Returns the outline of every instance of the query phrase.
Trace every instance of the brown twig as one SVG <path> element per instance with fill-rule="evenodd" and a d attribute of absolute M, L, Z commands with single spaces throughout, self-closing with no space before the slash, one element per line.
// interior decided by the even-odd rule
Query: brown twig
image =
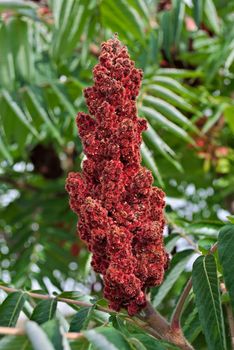
<path fill-rule="evenodd" d="M 180 320 L 181 316 L 184 306 L 186 300 L 189 294 L 192 287 L 192 279 L 190 278 L 187 283 L 180 297 L 173 313 L 171 321 L 171 325 L 172 329 L 175 329 L 180 328 Z"/>
<path fill-rule="evenodd" d="M 67 298 L 63 298 L 58 296 L 52 296 L 45 294 L 41 294 L 27 291 L 23 291 L 12 287 L 8 287 L 4 285 L 0 285 L 0 290 L 2 290 L 6 292 L 7 293 L 19 292 L 23 292 L 30 296 L 31 298 L 35 299 L 48 300 L 52 300 L 56 299 L 59 302 L 63 302 L 68 304 L 75 305 L 82 307 L 91 307 L 94 305 L 93 304 L 86 302 Z M 128 315 L 123 315 L 128 322 L 134 324 L 135 324 L 155 337 L 157 337 L 157 336 L 156 332 L 152 329 L 151 329 L 147 323 L 142 322 L 140 323 L 133 319 L 129 319 Z M 98 305 L 96 305 L 97 310 L 104 312 L 111 313 L 116 313 L 116 312 L 108 308 L 103 307 Z"/>
<path fill-rule="evenodd" d="M 172 316 L 171 323 L 171 327 L 174 328 L 180 328 L 180 320 L 182 312 L 184 307 L 185 301 L 186 301 L 191 289 L 192 289 L 192 278 L 190 278 L 187 283 L 179 299 Z M 210 249 L 209 253 L 212 254 L 217 250 L 218 245 L 217 241 Z M 201 254 L 200 251 L 199 254 Z"/>
<path fill-rule="evenodd" d="M 0 335 L 14 335 L 12 336 L 24 335 L 25 333 L 24 329 L 23 328 L 19 328 L 5 327 L 0 327 Z"/>
<path fill-rule="evenodd" d="M 26 334 L 24 329 L 22 328 L 3 327 L 0 327 L 0 334 L 3 335 L 21 336 Z M 85 336 L 81 333 L 73 332 L 67 332 L 69 333 L 64 333 L 64 335 L 67 339 L 74 340 L 84 337 Z"/>
<path fill-rule="evenodd" d="M 226 314 L 227 312 L 227 317 L 229 328 L 231 339 L 231 349 L 234 350 L 234 318 L 232 310 L 230 303 L 226 303 L 228 304 L 225 304 Z M 227 293 L 226 287 L 224 283 L 221 283 L 220 286 L 222 294 Z"/>
<path fill-rule="evenodd" d="M 218 247 L 218 242 L 216 242 L 210 249 L 210 253 L 215 253 Z"/>
<path fill-rule="evenodd" d="M 168 323 L 166 319 L 159 314 L 153 307 L 149 301 L 145 308 L 141 312 L 137 314 L 137 318 L 144 323 L 140 323 L 133 319 L 131 321 L 158 339 L 163 339 L 174 344 L 183 350 L 195 350 L 192 346 L 186 339 L 183 334 L 182 330 L 180 326 L 180 320 L 181 316 L 184 306 L 186 300 L 192 287 L 192 282 L 191 277 L 186 286 L 179 299 L 172 317 L 171 323 Z M 81 306 L 92 306 L 92 304 L 85 302 L 70 299 L 66 298 L 56 297 L 52 297 L 49 295 L 40 294 L 31 292 L 26 292 L 31 298 L 46 299 L 52 299 L 56 298 L 58 301 Z M 17 289 L 8 287 L 0 285 L 0 289 L 1 289 L 7 292 L 11 292 L 20 291 Z M 96 306 L 98 310 L 106 312 L 113 312 L 112 310 L 100 306 Z M 214 253 L 217 248 L 217 242 L 210 248 L 210 253 Z M 129 321 L 129 317 L 125 319 Z"/>
<path fill-rule="evenodd" d="M 150 327 L 156 331 L 157 335 L 161 338 L 173 343 L 179 347 L 184 350 L 191 350 L 193 349 L 192 345 L 188 343 L 184 336 L 180 325 L 180 321 L 184 306 L 191 289 L 192 289 L 192 279 L 190 278 L 187 283 L 179 299 L 174 311 L 170 324 L 156 311 L 149 302 L 144 310 L 140 313 L 138 317 L 142 320 L 149 324 Z M 217 249 L 217 242 L 210 248 L 210 254 L 213 254 Z M 195 250 L 201 254 L 201 252 L 196 248 Z M 234 334 L 234 328 L 230 331 Z M 196 244 L 193 242 L 194 246 Z"/>
<path fill-rule="evenodd" d="M 18 181 L 11 178 L 7 176 L 0 176 L 0 182 L 6 183 L 13 186 L 13 187 L 18 189 L 21 190 L 28 190 L 36 192 L 40 190 L 36 187 L 32 185 L 25 182 L 26 181 L 18 180 Z"/>
<path fill-rule="evenodd" d="M 145 308 L 139 313 L 138 317 L 142 320 L 149 324 L 150 327 L 154 329 L 157 333 L 158 334 L 158 338 L 163 339 L 176 345 L 181 349 L 184 350 L 194 350 L 191 344 L 188 343 L 183 334 L 181 329 L 180 328 L 174 329 L 173 330 L 171 326 L 167 321 L 167 320 L 160 315 L 153 307 L 148 301 L 147 304 Z"/>
<path fill-rule="evenodd" d="M 227 318 L 229 326 L 230 333 L 231 337 L 231 346 L 232 350 L 234 350 L 234 318 L 232 310 L 230 304 L 229 304 L 225 306 L 227 314 Z"/>
<path fill-rule="evenodd" d="M 17 292 L 23 292 L 30 296 L 31 298 L 36 299 L 48 300 L 52 300 L 56 299 L 57 301 L 62 302 L 69 304 L 76 305 L 83 307 L 90 307 L 94 306 L 90 303 L 82 301 L 59 297 L 47 295 L 48 294 L 41 294 L 32 292 L 24 291 L 15 288 L 4 286 L 5 285 L 0 285 L 0 289 L 3 290 L 8 293 Z M 111 313 L 115 312 L 114 311 L 108 308 L 107 308 L 97 305 L 97 309 L 100 311 Z"/>

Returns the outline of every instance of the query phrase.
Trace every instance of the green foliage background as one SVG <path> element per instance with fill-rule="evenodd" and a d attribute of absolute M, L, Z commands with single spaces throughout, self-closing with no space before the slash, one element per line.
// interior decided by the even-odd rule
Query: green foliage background
<path fill-rule="evenodd" d="M 45 1 L 0 1 L 0 205 L 1 209 L 0 226 L 0 267 L 2 283 L 26 290 L 40 289 L 47 293 L 54 290 L 58 294 L 70 290 L 79 291 L 79 300 L 93 300 L 93 304 L 102 297 L 102 280 L 90 270 L 88 252 L 76 234 L 76 216 L 70 211 L 64 185 L 66 174 L 71 170 L 80 171 L 83 155 L 75 124 L 75 113 L 86 109 L 81 89 L 92 84 L 92 67 L 96 64 L 100 44 L 117 32 L 121 41 L 127 46 L 136 66 L 144 70 L 144 78 L 138 102 L 139 115 L 147 118 L 149 127 L 145 133 L 142 149 L 143 163 L 153 171 L 156 185 L 163 188 L 167 195 L 166 213 L 168 225 L 165 243 L 172 260 L 163 285 L 152 289 L 152 302 L 166 317 L 170 317 L 179 295 L 191 273 L 191 264 L 198 254 L 203 254 L 194 266 L 193 278 L 196 300 L 192 292 L 183 313 L 182 324 L 186 337 L 198 349 L 221 349 L 232 348 L 225 307 L 229 302 L 229 294 L 220 294 L 217 278 L 225 279 L 233 305 L 233 237 L 228 245 L 223 237 L 219 262 L 217 252 L 214 259 L 206 255 L 217 240 L 220 229 L 234 211 L 234 88 L 234 2 L 223 0 L 182 0 L 166 1 L 144 0 L 49 0 Z M 121 315 L 114 315 L 106 327 L 101 326 L 109 320 L 94 309 L 76 309 L 76 320 L 71 325 L 73 331 L 84 330 L 85 339 L 61 347 L 53 342 L 51 333 L 62 337 L 56 310 L 57 304 L 38 304 L 32 314 L 32 306 L 24 293 L 11 294 L 10 306 L 21 305 L 15 318 L 0 310 L 13 327 L 22 309 L 33 321 L 42 324 L 50 339 L 52 349 L 105 349 L 94 342 L 98 333 L 119 349 L 163 349 L 167 347 L 126 324 Z M 34 342 L 23 336 L 9 339 L 5 337 L 0 341 L 1 349 L 30 348 Z M 31 322 L 26 331 L 30 335 L 44 330 Z M 47 318 L 44 312 L 51 306 L 53 311 Z M 208 316 L 214 324 L 208 327 Z M 199 287 L 206 276 L 208 282 Z M 51 350 L 47 343 L 40 345 Z M 217 305 L 210 304 L 214 297 Z M 204 297 L 208 298 L 204 310 Z M 77 298 L 71 293 L 69 299 Z"/>

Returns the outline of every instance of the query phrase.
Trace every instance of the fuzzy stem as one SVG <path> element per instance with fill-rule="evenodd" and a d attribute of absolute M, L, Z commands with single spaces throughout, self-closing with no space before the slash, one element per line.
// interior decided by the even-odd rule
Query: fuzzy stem
<path fill-rule="evenodd" d="M 193 350 L 193 349 L 192 345 L 188 343 L 183 334 L 181 329 L 179 328 L 173 329 L 171 325 L 157 312 L 149 302 L 147 302 L 147 304 L 145 308 L 139 313 L 138 317 L 142 320 L 149 324 L 150 327 L 153 328 L 161 339 L 165 340 L 174 344 L 183 350 Z"/>
<path fill-rule="evenodd" d="M 172 329 L 175 329 L 180 328 L 180 319 L 184 306 L 186 300 L 192 287 L 192 279 L 190 278 L 185 287 L 180 297 L 173 313 L 171 321 L 171 325 Z"/>
<path fill-rule="evenodd" d="M 3 335 L 21 336 L 26 334 L 24 329 L 22 328 L 3 327 L 0 327 L 0 334 Z M 70 332 L 68 333 L 64 333 L 64 335 L 67 339 L 74 340 L 84 337 L 85 336 L 81 333 L 74 332 Z"/>

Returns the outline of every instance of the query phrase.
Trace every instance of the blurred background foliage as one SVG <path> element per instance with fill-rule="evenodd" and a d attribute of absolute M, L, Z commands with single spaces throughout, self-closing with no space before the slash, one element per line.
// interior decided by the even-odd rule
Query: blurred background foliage
<path fill-rule="evenodd" d="M 159 307 L 164 315 L 170 314 L 179 292 L 190 274 L 191 258 L 195 258 L 197 247 L 206 252 L 216 240 L 218 232 L 227 216 L 234 213 L 234 25 L 234 2 L 226 0 L 117 0 L 72 0 L 12 1 L 0 1 L 0 205 L 1 209 L 0 228 L 1 257 L 0 264 L 2 281 L 22 288 L 52 290 L 79 290 L 88 294 L 98 294 L 102 287 L 100 278 L 90 271 L 88 252 L 76 234 L 76 216 L 69 210 L 67 194 L 64 189 L 66 174 L 71 170 L 80 171 L 83 155 L 75 124 L 76 112 L 86 109 L 81 89 L 92 84 L 92 68 L 97 62 L 100 44 L 117 32 L 121 41 L 126 44 L 137 67 L 144 70 L 144 78 L 138 102 L 139 115 L 147 118 L 149 127 L 145 133 L 142 149 L 143 163 L 153 171 L 156 185 L 163 187 L 167 195 L 166 213 L 168 222 L 165 239 L 167 247 L 173 258 L 164 285 L 153 290 L 152 297 L 154 305 Z M 191 341 L 203 342 L 197 312 L 191 313 L 192 299 L 183 317 L 189 317 L 186 331 Z"/>

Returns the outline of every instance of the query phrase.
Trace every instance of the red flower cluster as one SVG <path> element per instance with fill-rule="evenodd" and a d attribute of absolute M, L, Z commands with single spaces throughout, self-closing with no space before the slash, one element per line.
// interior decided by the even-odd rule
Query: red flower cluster
<path fill-rule="evenodd" d="M 93 70 L 94 78 L 94 86 L 85 89 L 84 94 L 90 114 L 78 113 L 77 124 L 86 157 L 84 161 L 82 174 L 73 172 L 68 175 L 66 188 L 70 196 L 70 205 L 73 211 L 79 215 L 78 230 L 80 236 L 87 244 L 89 249 L 92 253 L 92 265 L 95 271 L 103 275 L 104 285 L 104 294 L 110 303 L 110 307 L 117 311 L 122 307 L 127 308 L 130 315 L 136 314 L 146 303 L 145 291 L 147 287 L 158 285 L 162 282 L 164 272 L 168 262 L 168 257 L 164 250 L 162 235 L 164 224 L 163 210 L 164 206 L 164 193 L 159 189 L 152 186 L 153 179 L 150 171 L 140 165 L 141 159 L 140 152 L 141 134 L 147 127 L 146 120 L 138 118 L 135 100 L 138 94 L 142 78 L 142 71 L 134 67 L 134 62 L 130 60 L 126 47 L 122 46 L 117 38 L 102 44 L 101 52 L 98 63 Z"/>

